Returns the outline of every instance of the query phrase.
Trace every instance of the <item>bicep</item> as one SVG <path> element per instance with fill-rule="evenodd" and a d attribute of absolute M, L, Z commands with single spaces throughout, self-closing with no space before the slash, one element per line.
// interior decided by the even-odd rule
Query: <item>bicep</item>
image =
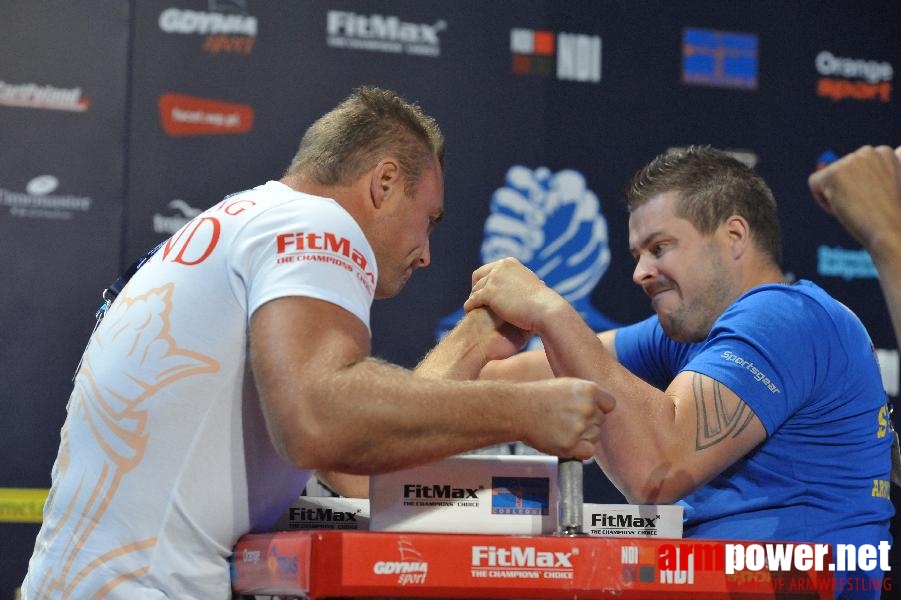
<path fill-rule="evenodd" d="M 682 466 L 688 469 L 692 479 L 700 485 L 708 481 L 740 459 L 766 439 L 766 429 L 751 407 L 730 389 L 711 377 L 692 371 L 682 371 L 664 392 L 672 400 L 675 410 L 675 428 L 682 440 L 685 462 Z"/>
<path fill-rule="evenodd" d="M 332 303 L 308 297 L 291 296 L 276 299 L 266 303 L 254 312 L 250 325 L 250 354 L 252 371 L 269 431 L 277 448 L 284 452 L 286 439 L 294 435 L 301 435 L 300 427 L 314 427 L 320 419 L 327 418 L 328 408 L 320 401 L 329 384 L 329 378 L 337 372 L 366 358 L 371 350 L 368 329 L 356 316 Z"/>

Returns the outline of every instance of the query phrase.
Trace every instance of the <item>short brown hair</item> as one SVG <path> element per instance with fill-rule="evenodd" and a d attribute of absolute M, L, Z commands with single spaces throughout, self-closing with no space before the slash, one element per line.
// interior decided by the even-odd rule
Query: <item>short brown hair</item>
<path fill-rule="evenodd" d="M 418 105 L 409 102 L 394 92 L 370 86 L 356 88 L 346 99 L 311 125 L 303 136 L 298 150 L 287 170 L 286 175 L 302 172 L 318 183 L 329 185 L 341 185 L 349 183 L 371 168 L 384 156 L 390 153 L 396 156 L 406 176 L 406 187 L 408 192 L 415 186 L 424 169 L 433 157 L 444 167 L 444 138 L 435 120 L 423 112 Z"/>
<path fill-rule="evenodd" d="M 682 149 L 672 149 L 659 155 L 632 177 L 625 191 L 626 203 L 630 213 L 653 197 L 669 192 L 677 192 L 676 215 L 689 221 L 703 234 L 709 234 L 733 215 L 740 215 L 748 221 L 752 238 L 760 249 L 769 255 L 776 265 L 781 265 L 782 256 L 781 235 L 777 206 L 772 192 L 760 176 L 747 166 L 725 152 L 706 146 L 692 146 Z"/>

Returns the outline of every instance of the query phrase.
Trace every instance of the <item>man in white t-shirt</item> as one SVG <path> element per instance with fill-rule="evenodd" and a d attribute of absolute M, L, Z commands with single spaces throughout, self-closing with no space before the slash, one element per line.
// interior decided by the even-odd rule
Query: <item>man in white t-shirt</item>
<path fill-rule="evenodd" d="M 517 351 L 528 335 L 497 323 L 488 311 L 474 311 L 413 372 L 370 357 L 369 313 L 372 299 L 395 296 L 415 270 L 431 263 L 428 235 L 443 213 L 443 137 L 434 121 L 394 92 L 362 87 L 311 126 L 284 178 L 228 197 L 195 218 L 164 243 L 128 282 L 91 338 L 70 399 L 44 519 L 22 590 L 24 598 L 230 598 L 228 559 L 239 535 L 270 527 L 303 488 L 312 471 L 366 474 L 408 467 L 491 444 L 521 440 L 549 455 L 591 457 L 602 417 L 613 405 L 594 383 L 572 378 L 529 383 L 455 381 L 474 377 L 486 359 L 506 357 Z"/>

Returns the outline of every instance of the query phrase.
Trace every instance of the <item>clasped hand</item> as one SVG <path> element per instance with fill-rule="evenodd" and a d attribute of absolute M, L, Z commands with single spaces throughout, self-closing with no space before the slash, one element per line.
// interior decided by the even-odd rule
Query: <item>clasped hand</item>
<path fill-rule="evenodd" d="M 468 312 L 480 307 L 486 307 L 502 320 L 525 332 L 540 334 L 548 318 L 561 304 L 566 305 L 567 301 L 549 287 L 533 272 L 513 258 L 505 258 L 487 264 L 474 271 L 472 278 L 472 292 L 464 304 L 464 309 Z"/>

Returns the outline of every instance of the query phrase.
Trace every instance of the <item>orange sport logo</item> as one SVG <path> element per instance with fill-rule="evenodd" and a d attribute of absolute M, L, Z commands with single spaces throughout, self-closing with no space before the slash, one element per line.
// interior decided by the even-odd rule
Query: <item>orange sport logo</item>
<path fill-rule="evenodd" d="M 820 78 L 817 83 L 817 95 L 836 101 L 847 100 L 891 102 L 893 67 L 888 61 L 868 60 L 837 56 L 825 49 L 816 55 L 815 65 Z"/>

